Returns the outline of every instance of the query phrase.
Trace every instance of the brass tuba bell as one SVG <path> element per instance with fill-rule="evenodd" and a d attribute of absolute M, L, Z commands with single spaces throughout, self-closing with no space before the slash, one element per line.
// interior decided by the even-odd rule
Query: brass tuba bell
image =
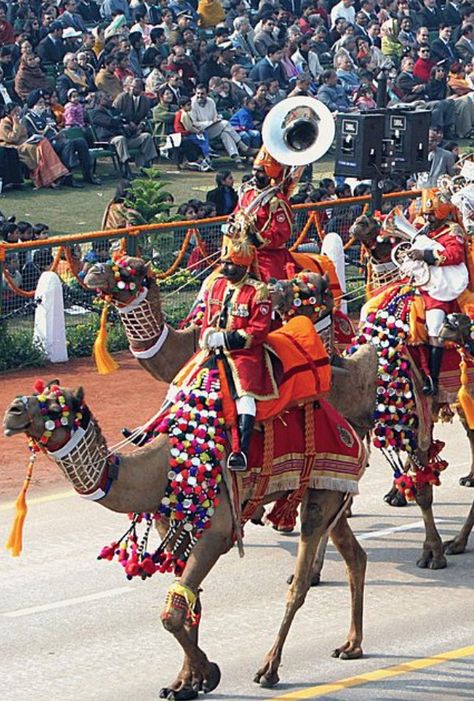
<path fill-rule="evenodd" d="M 276 104 L 267 115 L 262 125 L 262 141 L 270 155 L 281 164 L 287 166 L 303 166 L 318 160 L 328 151 L 334 139 L 335 131 L 335 123 L 333 115 L 323 103 L 313 97 L 290 97 Z"/>

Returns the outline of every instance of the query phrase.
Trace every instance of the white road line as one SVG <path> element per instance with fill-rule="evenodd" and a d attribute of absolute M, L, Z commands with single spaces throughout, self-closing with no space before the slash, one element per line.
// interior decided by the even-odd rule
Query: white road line
<path fill-rule="evenodd" d="M 9 618 L 14 618 L 66 607 L 86 602 L 104 599 L 116 594 L 130 593 L 136 590 L 132 587 L 119 587 L 96 593 L 62 600 L 38 606 L 30 607 L 13 611 L 5 612 L 2 615 Z"/>
<path fill-rule="evenodd" d="M 379 538 L 391 533 L 406 531 L 410 530 L 424 527 L 424 522 L 422 521 L 415 522 L 399 526 L 382 529 L 375 531 L 368 531 L 364 533 L 359 534 L 355 533 L 357 540 L 365 540 L 373 538 Z M 435 523 L 443 523 L 444 519 L 437 518 Z"/>

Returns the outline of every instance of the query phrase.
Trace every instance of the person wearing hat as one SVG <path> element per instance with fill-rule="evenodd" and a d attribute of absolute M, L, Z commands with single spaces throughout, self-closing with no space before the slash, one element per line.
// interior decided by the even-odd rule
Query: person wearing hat
<path fill-rule="evenodd" d="M 63 32 L 63 26 L 59 21 L 55 20 L 49 25 L 47 36 L 38 43 L 37 51 L 43 63 L 48 64 L 54 64 L 59 63 L 63 60 L 66 50 L 62 36 Z"/>
<path fill-rule="evenodd" d="M 199 17 L 193 5 L 187 0 L 171 0 L 168 5 L 169 9 L 173 12 L 178 22 L 179 15 L 180 16 L 188 15 L 191 20 L 193 28 L 197 27 Z"/>
<path fill-rule="evenodd" d="M 429 373 L 425 378 L 423 393 L 427 395 L 436 395 L 438 391 L 438 382 L 443 354 L 443 341 L 438 337 L 447 314 L 458 311 L 456 300 L 469 285 L 469 275 L 466 263 L 466 240 L 463 228 L 458 224 L 461 220 L 458 210 L 452 203 L 442 200 L 435 190 L 425 189 L 422 193 L 421 213 L 427 223 L 423 233 L 415 238 L 412 244 L 412 249 L 407 255 L 412 261 L 423 261 L 429 266 L 430 274 L 428 282 L 420 287 L 426 310 L 426 325 L 429 339 L 428 344 L 428 365 Z"/>
<path fill-rule="evenodd" d="M 200 347 L 210 354 L 215 354 L 225 362 L 232 397 L 236 402 L 238 436 L 233 434 L 232 449 L 227 463 L 230 470 L 243 471 L 247 468 L 248 453 L 256 414 L 256 400 L 270 399 L 278 397 L 278 388 L 269 350 L 265 344 L 272 323 L 272 304 L 267 286 L 254 277 L 251 271 L 255 256 L 255 247 L 226 235 L 224 242 L 221 273 L 204 295 L 205 310 L 200 337 Z"/>

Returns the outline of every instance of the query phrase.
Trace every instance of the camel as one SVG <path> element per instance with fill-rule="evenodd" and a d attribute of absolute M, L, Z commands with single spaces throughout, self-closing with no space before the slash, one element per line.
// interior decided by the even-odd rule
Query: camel
<path fill-rule="evenodd" d="M 344 372 L 334 372 L 331 390 L 327 399 L 352 425 L 360 438 L 366 438 L 373 426 L 373 415 L 376 401 L 377 357 L 374 347 L 369 344 L 362 346 L 353 356 L 338 358 L 338 366 Z M 416 561 L 419 567 L 443 568 L 448 564 L 443 553 L 442 540 L 436 528 L 432 510 L 433 495 L 431 486 L 427 485 L 417 493 L 416 500 L 422 512 L 425 529 L 425 535 L 420 558 Z M 128 305 L 135 296 L 126 290 L 118 290 L 111 264 L 96 264 L 89 270 L 84 283 L 92 289 L 98 289 L 104 294 L 108 295 L 116 306 Z M 163 319 L 158 288 L 154 279 L 147 277 L 147 266 L 142 259 L 125 256 L 124 260 L 129 267 L 138 272 L 137 280 L 146 280 L 150 297 L 154 301 L 151 309 L 158 321 Z M 159 352 L 150 359 L 146 369 L 157 379 L 165 379 L 160 373 L 164 373 L 168 379 L 171 374 L 164 366 Z M 310 580 L 314 586 L 319 583 L 324 559 L 325 545 L 323 540 L 314 564 Z M 190 358 L 193 351 L 188 334 L 188 350 Z M 182 369 L 175 365 L 173 356 L 172 361 L 173 372 Z M 174 341 L 181 338 L 180 331 L 172 337 Z M 359 398 L 355 403 L 354 397 Z"/>
<path fill-rule="evenodd" d="M 356 219 L 351 229 L 351 235 L 362 244 L 368 256 L 368 263 L 372 277 L 372 286 L 375 292 L 379 285 L 400 280 L 400 272 L 391 258 L 393 243 L 387 240 L 379 241 L 378 236 L 381 225 L 371 216 L 362 215 Z M 450 320 L 446 320 L 442 333 L 443 337 L 448 341 L 456 342 L 463 346 L 467 344 L 472 347 L 472 340 L 470 336 L 470 318 L 463 314 L 451 314 Z M 469 474 L 459 480 L 461 486 L 474 487 L 474 430 L 469 429 L 466 419 L 459 404 L 455 404 L 455 408 L 463 425 L 469 442 L 471 457 L 471 466 Z M 437 401 L 433 402 L 432 411 L 435 422 L 438 418 L 442 404 L 455 402 L 458 388 L 453 392 L 447 393 L 441 390 Z M 469 390 L 474 392 L 474 386 L 470 385 Z"/>
<path fill-rule="evenodd" d="M 310 571 L 319 542 L 327 532 L 346 563 L 351 594 L 351 620 L 347 639 L 331 653 L 342 660 L 362 657 L 363 596 L 366 564 L 366 555 L 353 534 L 344 513 L 346 493 L 309 488 L 303 498 L 301 512 L 301 531 L 294 580 L 288 591 L 286 610 L 274 643 L 253 679 L 263 687 L 271 687 L 277 684 L 283 647 L 296 612 L 303 605 L 310 583 Z M 63 451 L 56 460 L 67 478 L 79 493 L 93 490 L 109 476 L 109 451 L 99 426 L 84 402 L 82 387 L 74 391 L 49 384 L 42 394 L 18 397 L 11 403 L 5 414 L 4 431 L 7 436 L 24 433 L 48 451 Z M 148 446 L 138 449 L 133 455 L 118 454 L 113 456 L 113 462 L 119 461 L 119 470 L 108 491 L 99 499 L 101 505 L 115 512 L 155 512 L 164 495 L 168 480 L 170 452 L 167 435 L 159 434 Z M 177 640 L 184 652 L 184 663 L 175 681 L 160 690 L 160 698 L 180 700 L 198 698 L 199 691 L 210 692 L 218 686 L 221 673 L 217 664 L 210 661 L 198 644 L 198 625 L 190 627 L 188 623 L 189 605 L 183 595 L 175 605 L 168 606 L 162 616 L 162 624 Z M 219 558 L 232 547 L 234 530 L 233 512 L 227 489 L 222 486 L 219 503 L 212 518 L 212 527 L 205 530 L 193 548 L 179 584 L 196 599 L 195 612 L 200 613 L 199 592 L 202 582 Z M 285 492 L 265 493 L 265 502 L 275 501 Z M 64 455 L 75 442 L 74 459 L 66 462 Z M 166 530 L 166 525 L 160 518 L 158 529 L 162 538 Z M 78 441 L 75 437 L 78 426 L 87 433 Z M 252 496 L 242 489 L 242 501 Z M 70 414 L 61 413 L 64 405 Z"/>

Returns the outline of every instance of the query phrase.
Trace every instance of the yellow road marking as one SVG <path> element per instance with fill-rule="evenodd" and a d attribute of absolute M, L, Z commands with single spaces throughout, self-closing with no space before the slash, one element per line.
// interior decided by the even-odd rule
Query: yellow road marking
<path fill-rule="evenodd" d="M 293 701 L 299 699 L 311 699 L 319 697 L 345 689 L 383 680 L 441 664 L 448 661 L 458 659 L 465 657 L 474 656 L 474 644 L 463 648 L 461 648 L 425 658 L 418 659 L 390 667 L 378 669 L 356 676 L 347 678 L 336 682 L 314 686 L 303 690 L 287 693 L 281 696 L 273 697 L 271 701 Z"/>
<path fill-rule="evenodd" d="M 77 494 L 73 491 L 62 491 L 64 492 L 55 493 L 39 497 L 27 498 L 28 505 L 40 504 L 63 499 L 69 498 Z M 15 501 L 11 501 L 4 504 L 0 504 L 0 512 L 7 511 L 15 508 Z"/>

